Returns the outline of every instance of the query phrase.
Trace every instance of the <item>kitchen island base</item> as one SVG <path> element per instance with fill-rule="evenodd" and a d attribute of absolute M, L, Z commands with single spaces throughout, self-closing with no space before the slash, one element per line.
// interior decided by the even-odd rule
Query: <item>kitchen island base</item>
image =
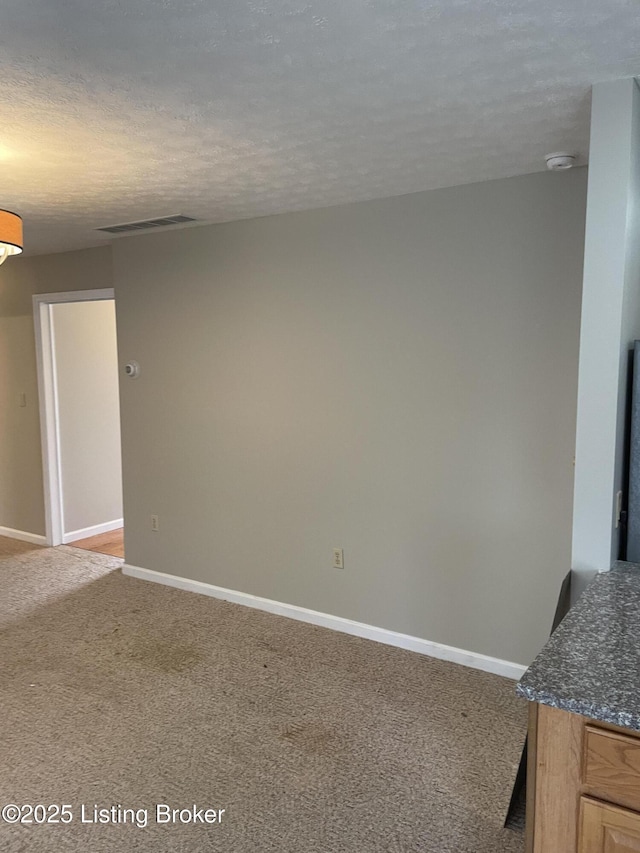
<path fill-rule="evenodd" d="M 532 747 L 529 754 L 527 785 L 527 853 L 640 853 L 640 732 L 614 726 L 550 706 L 534 703 L 530 707 L 529 735 Z"/>

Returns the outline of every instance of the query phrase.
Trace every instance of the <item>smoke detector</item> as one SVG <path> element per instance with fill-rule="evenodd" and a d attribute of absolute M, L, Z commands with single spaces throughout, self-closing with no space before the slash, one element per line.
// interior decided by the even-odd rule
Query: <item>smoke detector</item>
<path fill-rule="evenodd" d="M 565 152 L 556 152 L 550 154 L 545 157 L 547 168 L 552 171 L 558 171 L 570 169 L 575 165 L 576 156 Z"/>

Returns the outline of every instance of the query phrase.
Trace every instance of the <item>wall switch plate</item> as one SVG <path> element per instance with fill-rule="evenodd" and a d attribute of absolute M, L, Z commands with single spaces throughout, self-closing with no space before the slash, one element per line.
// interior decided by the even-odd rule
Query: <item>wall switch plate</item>
<path fill-rule="evenodd" d="M 19 396 L 19 406 L 22 407 L 26 407 L 27 405 L 26 393 L 25 392 L 21 392 Z"/>
<path fill-rule="evenodd" d="M 155 532 L 159 532 L 159 516 L 157 515 L 151 515 L 151 530 Z"/>
<path fill-rule="evenodd" d="M 339 548 L 333 548 L 333 567 L 337 569 L 344 569 L 344 556 L 343 549 Z"/>

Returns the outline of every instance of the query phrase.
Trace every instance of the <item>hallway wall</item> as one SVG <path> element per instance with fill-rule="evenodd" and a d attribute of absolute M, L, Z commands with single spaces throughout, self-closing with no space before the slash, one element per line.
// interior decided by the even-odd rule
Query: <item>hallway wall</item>
<path fill-rule="evenodd" d="M 99 532 L 89 528 L 102 527 L 106 524 L 121 526 L 123 512 L 122 499 L 121 447 L 116 324 L 114 299 L 91 302 L 61 303 L 52 305 L 52 327 L 55 343 L 55 359 L 63 501 L 63 530 L 66 537 L 83 538 Z"/>

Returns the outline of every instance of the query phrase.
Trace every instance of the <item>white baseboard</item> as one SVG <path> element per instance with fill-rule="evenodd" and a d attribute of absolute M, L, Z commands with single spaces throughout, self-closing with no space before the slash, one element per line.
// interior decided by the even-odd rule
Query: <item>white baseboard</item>
<path fill-rule="evenodd" d="M 35 534 L 27 532 L 6 527 L 0 526 L 0 535 L 33 544 L 47 546 L 47 538 L 43 535 Z"/>
<path fill-rule="evenodd" d="M 112 521 L 72 531 L 63 535 L 63 544 L 69 544 L 75 541 L 119 529 L 124 526 L 123 517 Z"/>
<path fill-rule="evenodd" d="M 371 640 L 513 679 L 519 679 L 526 670 L 526 666 L 435 642 L 358 622 L 348 619 L 220 587 L 206 583 L 130 565 L 125 563 L 122 568 L 123 574 L 192 592 L 203 594 L 220 599 Z"/>

